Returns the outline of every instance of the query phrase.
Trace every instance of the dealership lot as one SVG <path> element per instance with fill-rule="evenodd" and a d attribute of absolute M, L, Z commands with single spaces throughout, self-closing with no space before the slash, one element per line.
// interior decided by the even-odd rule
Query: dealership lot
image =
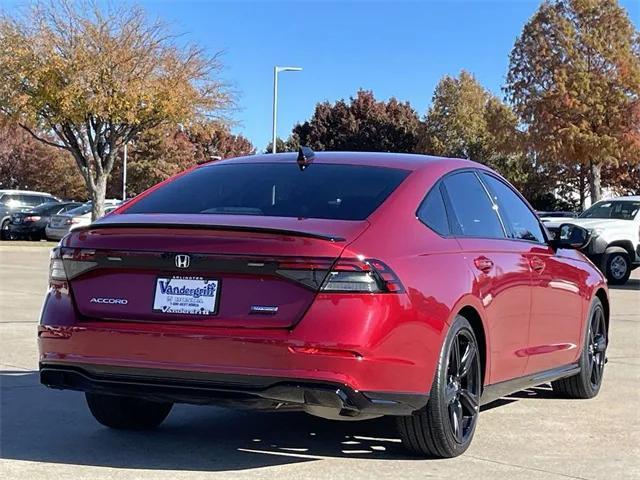
<path fill-rule="evenodd" d="M 4 478 L 38 479 L 43 478 L 212 478 L 352 478 L 365 475 L 381 478 L 459 478 L 466 475 L 472 478 L 519 479 L 619 479 L 640 477 L 640 410 L 637 406 L 640 376 L 640 271 L 636 271 L 627 285 L 612 290 L 611 344 L 603 389 L 594 401 L 557 400 L 544 388 L 521 392 L 484 408 L 475 441 L 468 452 L 458 459 L 434 461 L 408 458 L 394 437 L 388 438 L 390 429 L 386 420 L 362 422 L 331 422 L 296 413 L 262 413 L 235 411 L 212 407 L 176 406 L 167 421 L 155 433 L 113 432 L 98 425 L 89 414 L 80 393 L 48 390 L 38 384 L 35 327 L 47 279 L 48 249 L 40 246 L 0 246 L 0 399 L 0 475 Z"/>

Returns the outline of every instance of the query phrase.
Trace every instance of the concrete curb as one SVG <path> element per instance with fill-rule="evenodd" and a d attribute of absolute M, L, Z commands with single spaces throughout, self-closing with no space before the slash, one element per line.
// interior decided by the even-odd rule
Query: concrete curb
<path fill-rule="evenodd" d="M 40 250 L 45 249 L 51 249 L 58 245 L 56 244 L 52 244 L 44 243 L 40 245 L 35 244 L 33 245 L 4 245 L 0 244 L 0 252 L 31 252 Z"/>

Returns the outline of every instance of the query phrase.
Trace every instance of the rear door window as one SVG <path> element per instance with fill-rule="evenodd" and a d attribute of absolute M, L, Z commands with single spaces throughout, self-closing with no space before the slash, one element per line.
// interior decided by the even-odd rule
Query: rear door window
<path fill-rule="evenodd" d="M 454 223 L 459 234 L 463 236 L 490 238 L 505 238 L 505 233 L 494 206 L 484 187 L 473 172 L 467 171 L 447 176 L 443 181 L 455 216 Z"/>
<path fill-rule="evenodd" d="M 372 166 L 316 163 L 301 171 L 296 163 L 233 163 L 202 167 L 182 176 L 145 196 L 125 210 L 123 214 L 158 213 L 189 214 L 217 214 L 311 218 L 346 220 L 363 220 L 379 207 L 407 176 L 410 172 L 400 169 Z"/>
<path fill-rule="evenodd" d="M 449 224 L 445 205 L 440 186 L 438 183 L 427 195 L 417 211 L 418 218 L 426 225 L 439 234 L 445 236 L 450 234 Z"/>
<path fill-rule="evenodd" d="M 545 238 L 538 219 L 530 209 L 514 191 L 502 181 L 491 175 L 483 173 L 481 175 L 492 195 L 495 203 L 499 206 L 499 211 L 505 223 L 507 224 L 510 238 L 532 241 L 540 243 L 545 243 Z"/>

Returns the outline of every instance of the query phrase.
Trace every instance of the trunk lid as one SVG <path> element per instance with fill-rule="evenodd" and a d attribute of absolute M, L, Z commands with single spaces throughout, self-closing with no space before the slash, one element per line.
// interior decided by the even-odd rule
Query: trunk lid
<path fill-rule="evenodd" d="M 77 308 L 81 314 L 91 319 L 155 322 L 250 328 L 284 328 L 292 326 L 302 317 L 313 301 L 324 278 L 345 247 L 367 228 L 368 222 L 246 216 L 208 215 L 157 215 L 113 214 L 71 234 L 63 244 L 66 254 L 65 266 Z M 197 294 L 196 289 L 204 300 L 195 300 L 192 295 Z M 202 314 L 195 314 L 193 308 L 205 309 Z"/>
<path fill-rule="evenodd" d="M 64 226 L 67 219 L 68 219 L 72 218 L 66 215 L 54 215 L 50 217 L 49 224 L 50 227 L 58 228 Z"/>

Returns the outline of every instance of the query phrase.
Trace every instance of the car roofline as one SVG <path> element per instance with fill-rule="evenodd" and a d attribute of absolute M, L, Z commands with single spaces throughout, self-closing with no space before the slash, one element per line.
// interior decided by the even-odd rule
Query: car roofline
<path fill-rule="evenodd" d="M 0 189 L 0 194 L 18 194 L 37 195 L 49 197 L 54 198 L 58 198 L 53 195 L 49 193 L 45 192 L 36 191 L 22 190 Z"/>
<path fill-rule="evenodd" d="M 414 171 L 445 162 L 457 163 L 456 168 L 461 168 L 465 166 L 479 168 L 483 165 L 466 159 L 451 158 L 409 153 L 367 152 L 336 152 L 315 152 L 313 163 L 318 164 L 335 164 L 393 168 Z M 221 165 L 244 164 L 277 163 L 297 164 L 297 153 L 293 152 L 272 154 L 261 154 L 238 157 L 206 163 L 196 168 L 208 168 Z"/>

